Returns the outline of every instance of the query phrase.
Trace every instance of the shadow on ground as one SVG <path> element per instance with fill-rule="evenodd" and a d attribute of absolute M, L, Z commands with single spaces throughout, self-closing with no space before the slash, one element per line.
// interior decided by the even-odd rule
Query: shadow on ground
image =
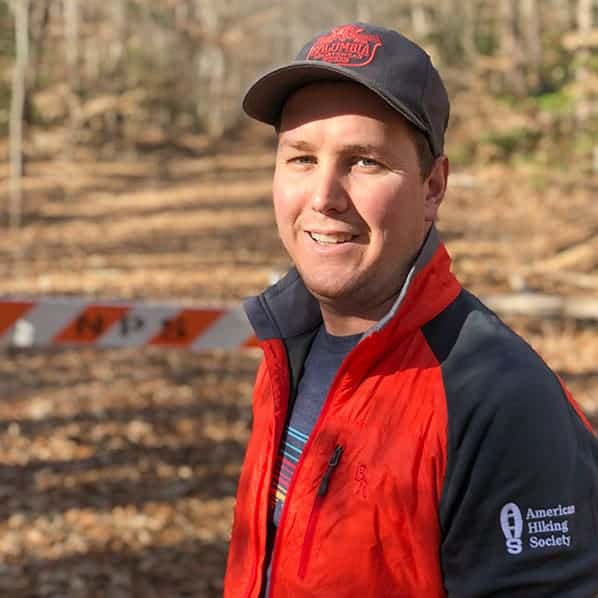
<path fill-rule="evenodd" d="M 34 350 L 5 352 L 0 371 L 4 378 L 14 380 L 0 389 L 0 596 L 68 598 L 83 597 L 220 597 L 235 491 L 251 419 L 250 396 L 258 356 L 245 352 L 197 355 L 182 351 L 130 350 L 89 350 L 46 352 Z"/>

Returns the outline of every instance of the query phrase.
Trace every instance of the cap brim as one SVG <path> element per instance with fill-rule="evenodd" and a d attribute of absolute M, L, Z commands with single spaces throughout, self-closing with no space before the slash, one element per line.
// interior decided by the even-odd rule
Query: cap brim
<path fill-rule="evenodd" d="M 372 82 L 360 76 L 358 70 L 347 68 L 334 64 L 311 61 L 297 61 L 292 63 L 272 70 L 263 75 L 252 84 L 244 96 L 242 106 L 247 115 L 259 121 L 276 126 L 279 120 L 282 109 L 288 97 L 303 86 L 313 83 L 327 81 L 348 81 L 355 82 L 364 86 L 376 94 L 418 128 L 425 133 L 426 129 L 422 121 L 406 107 L 389 97 Z"/>

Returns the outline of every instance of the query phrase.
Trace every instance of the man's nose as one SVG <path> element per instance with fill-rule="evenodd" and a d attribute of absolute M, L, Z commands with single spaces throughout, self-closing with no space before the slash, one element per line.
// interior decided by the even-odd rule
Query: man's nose
<path fill-rule="evenodd" d="M 321 166 L 318 170 L 315 176 L 315 184 L 312 195 L 312 209 L 318 212 L 326 213 L 333 212 L 341 213 L 347 210 L 350 204 L 350 200 L 343 180 L 342 173 L 339 173 L 337 168 L 332 167 Z"/>

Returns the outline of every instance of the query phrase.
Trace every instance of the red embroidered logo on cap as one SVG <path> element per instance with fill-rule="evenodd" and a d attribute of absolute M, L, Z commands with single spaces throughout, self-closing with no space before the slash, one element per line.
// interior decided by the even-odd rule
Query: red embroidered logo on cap
<path fill-rule="evenodd" d="M 377 48 L 381 46 L 382 42 L 379 36 L 363 33 L 363 28 L 351 24 L 333 29 L 329 34 L 319 37 L 312 46 L 307 56 L 307 60 L 318 60 L 350 67 L 362 67 L 370 63 L 374 58 Z"/>

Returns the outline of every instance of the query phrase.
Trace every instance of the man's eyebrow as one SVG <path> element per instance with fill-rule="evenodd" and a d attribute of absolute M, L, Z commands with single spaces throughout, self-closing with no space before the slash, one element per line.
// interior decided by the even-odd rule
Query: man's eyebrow
<path fill-rule="evenodd" d="M 340 151 L 345 154 L 378 155 L 381 153 L 381 148 L 373 144 L 348 144 L 340 146 Z M 315 151 L 315 146 L 306 141 L 300 140 L 282 140 L 279 147 L 294 149 L 300 151 L 311 152 Z"/>
<path fill-rule="evenodd" d="M 351 144 L 343 146 L 342 151 L 347 154 L 368 155 L 379 155 L 381 152 L 381 148 L 375 145 L 371 144 Z"/>
<path fill-rule="evenodd" d="M 284 140 L 280 142 L 280 147 L 294 149 L 300 151 L 310 152 L 314 151 L 315 147 L 307 141 L 299 140 Z"/>

